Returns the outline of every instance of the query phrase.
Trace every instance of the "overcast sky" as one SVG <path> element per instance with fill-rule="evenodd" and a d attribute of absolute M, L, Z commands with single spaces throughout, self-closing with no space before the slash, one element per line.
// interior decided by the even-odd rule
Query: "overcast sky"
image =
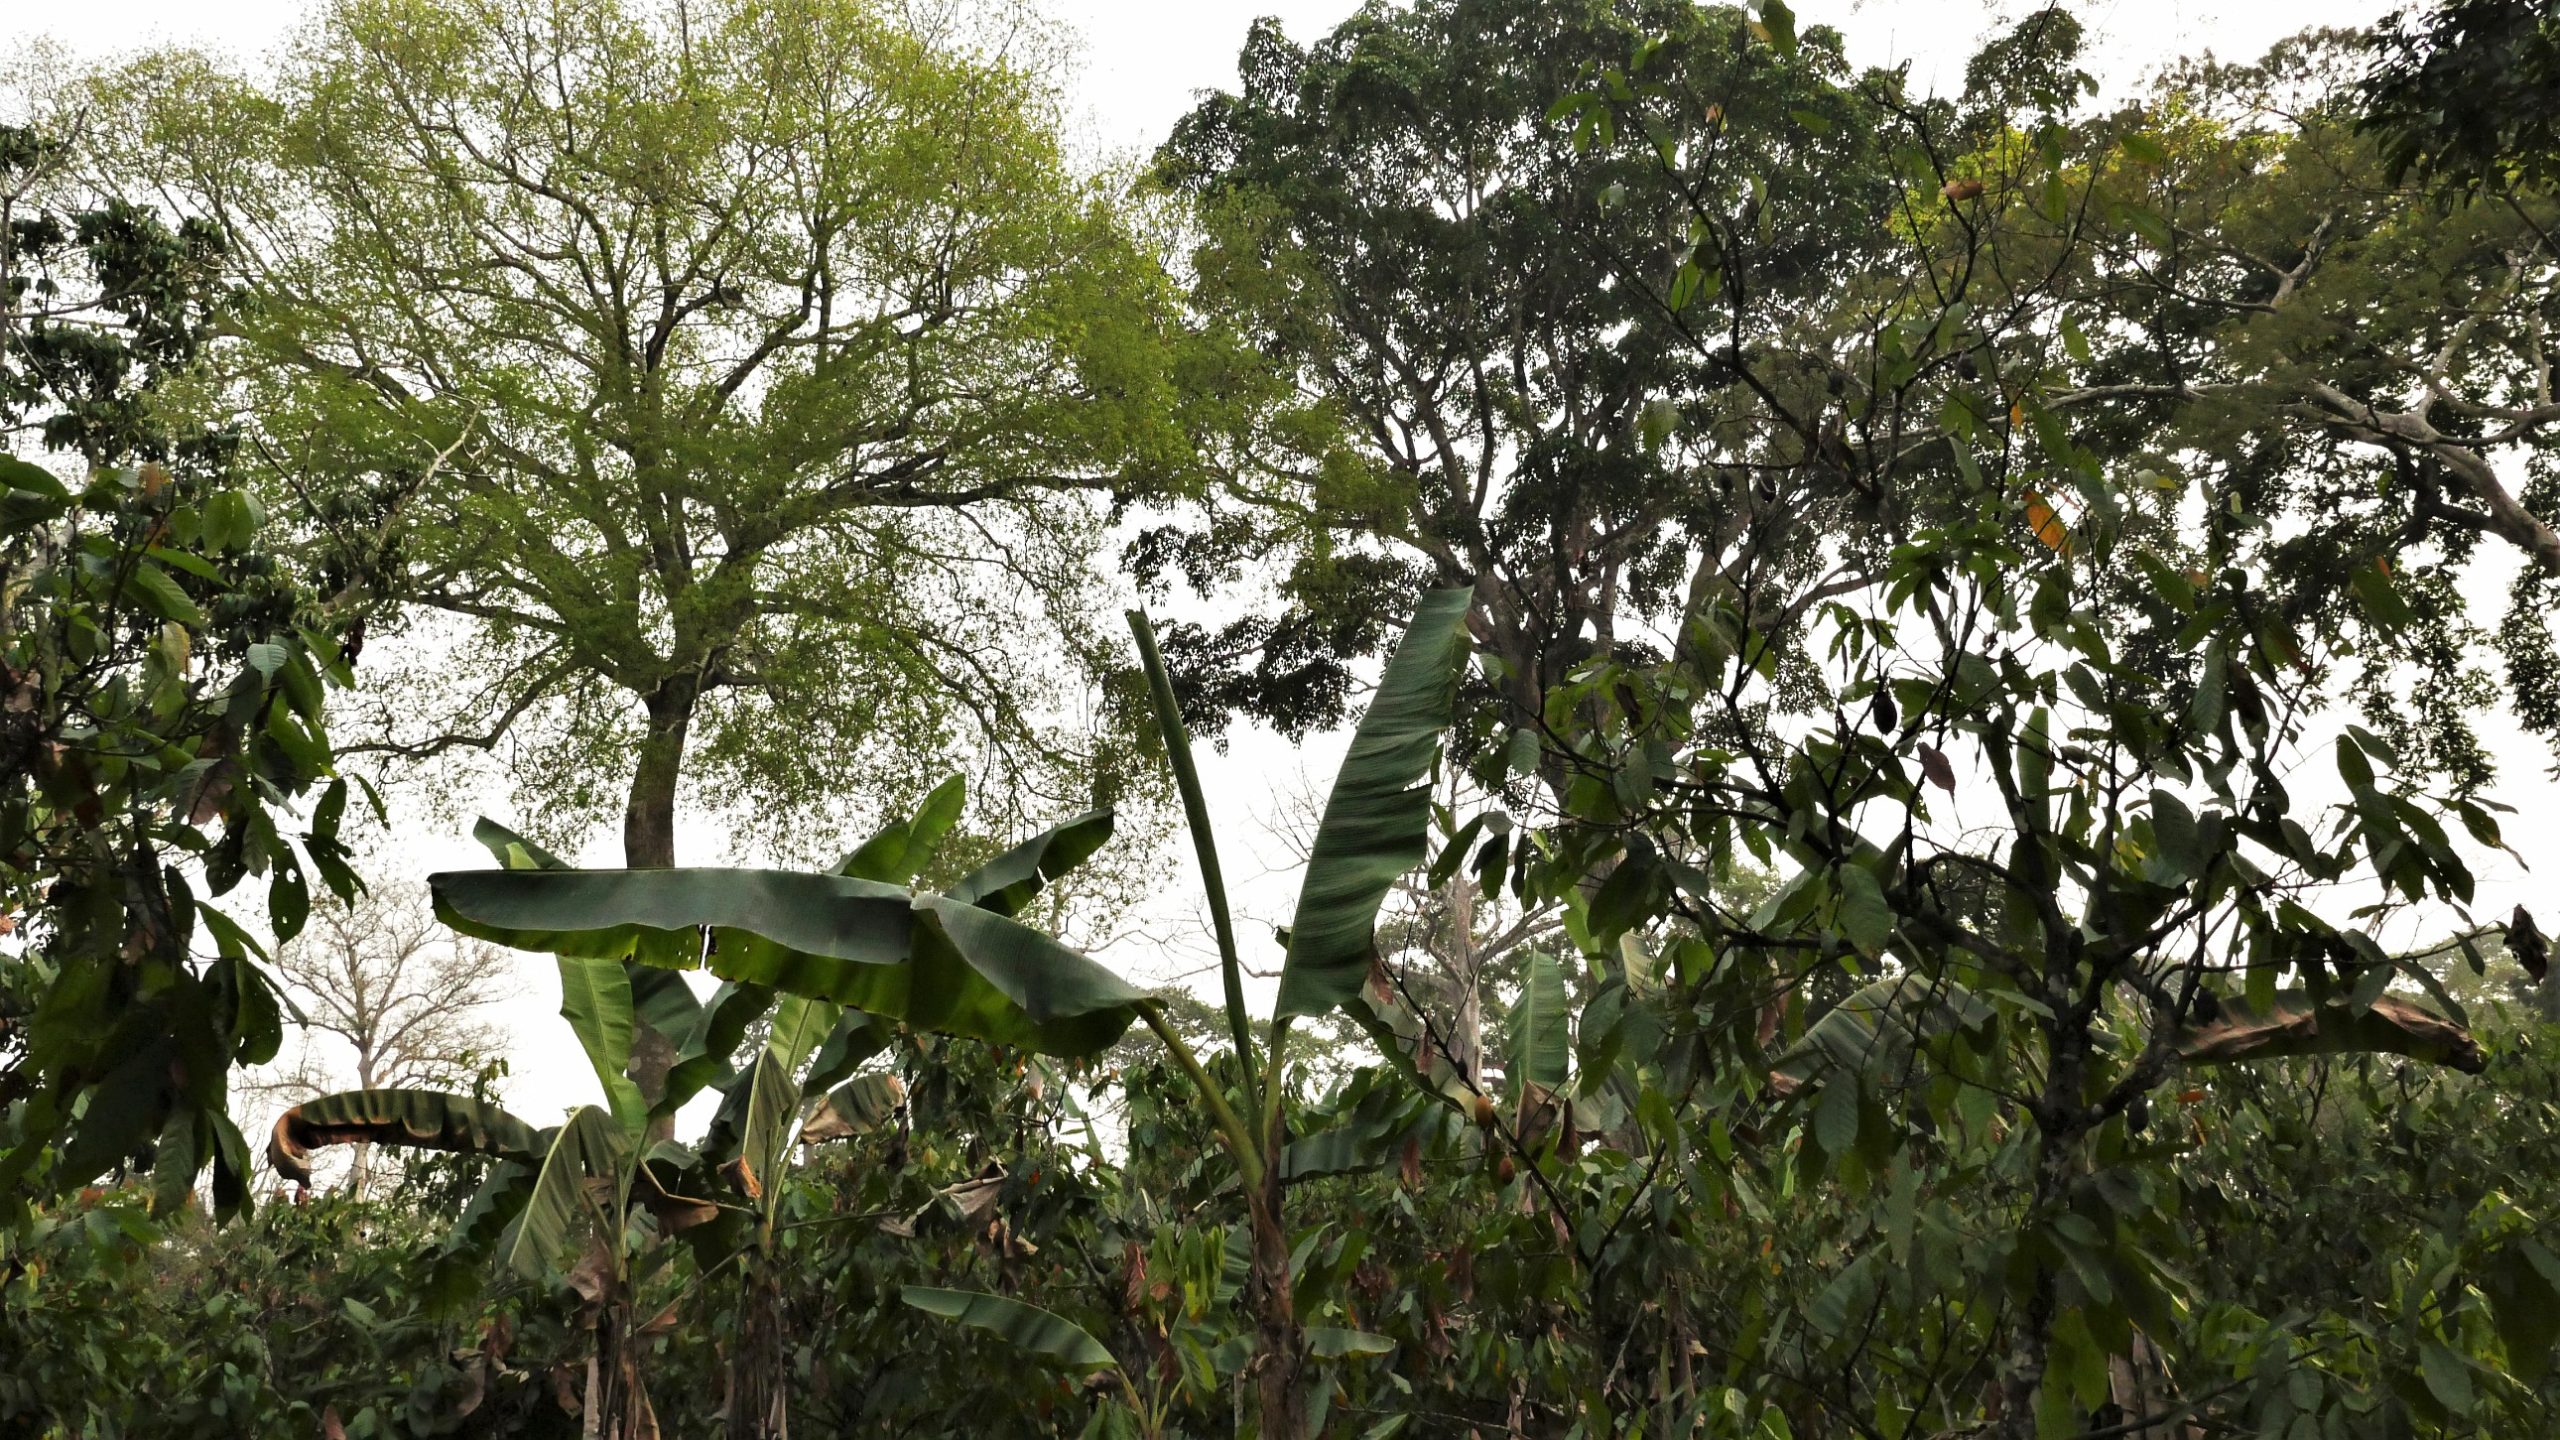
<path fill-rule="evenodd" d="M 1074 86 L 1092 145 L 1119 153 L 1150 148 L 1200 91 L 1230 85 L 1237 48 L 1254 16 L 1277 15 L 1296 38 L 1316 36 L 1356 8 L 1345 0 L 1050 0 L 1049 9 L 1083 36 L 1084 56 Z M 2093 40 L 2087 64 L 2109 89 L 2121 92 L 2175 56 L 2209 50 L 2230 58 L 2253 57 L 2275 39 L 2313 25 L 2365 24 L 2392 7 L 2376 0 L 2316 4 L 2301 0 L 2122 0 L 2080 8 Z M 255 55 L 273 45 L 305 7 L 297 0 L 17 0 L 0 20 L 0 54 L 41 35 L 92 56 L 172 40 Z M 1204 757 L 1231 878 L 1247 921 L 1278 921 L 1295 895 L 1287 852 L 1266 833 L 1275 779 L 1330 774 L 1341 741 L 1320 739 L 1302 752 L 1266 734 L 1242 733 L 1228 757 Z M 1797 0 L 1801 21 L 1839 26 L 1859 63 L 1911 62 L 1913 80 L 1926 89 L 1960 81 L 1964 60 L 1988 28 L 2026 8 L 1947 0 Z M 508 1017 L 519 1038 L 510 1101 L 537 1122 L 593 1096 L 594 1082 L 553 1015 L 557 989 L 546 964 L 527 956 L 524 996 Z M 2520 809 L 2508 837 L 2525 855 L 2560 856 L 2560 788 L 2545 777 L 2549 757 L 2492 719 L 2490 739 L 2505 761 L 2497 798 Z M 2549 880 L 2531 881 L 2511 858 L 2473 856 L 2483 882 L 2477 914 L 2502 915 L 2518 901 L 2532 900 L 2552 924 Z M 1138 977 L 1160 976 L 1202 955 L 1187 937 L 1172 955 L 1152 941 L 1120 946 L 1106 957 Z M 402 858 L 416 870 L 485 862 L 462 837 L 417 836 Z M 1175 897 L 1155 936 L 1184 929 L 1196 885 L 1186 852 L 1168 858 L 1163 894 Z M 2484 616 L 2500 613 L 2508 569 L 2475 576 Z M 2325 759 L 2309 765 L 2305 805 L 2324 803 Z M 600 836 L 591 863 L 614 863 L 613 836 Z M 688 859 L 711 860 L 719 847 L 686 841 Z M 1249 923 L 1248 946 L 1268 931 Z"/>

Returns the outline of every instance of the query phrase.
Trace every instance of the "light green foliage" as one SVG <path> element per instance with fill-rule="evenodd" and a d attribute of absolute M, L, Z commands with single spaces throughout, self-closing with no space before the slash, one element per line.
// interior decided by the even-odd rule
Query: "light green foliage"
<path fill-rule="evenodd" d="M 181 194 L 223 228 L 254 303 L 202 404 L 246 407 L 278 492 L 321 496 L 314 543 L 384 556 L 394 606 L 462 621 L 460 644 L 385 679 L 373 737 L 421 755 L 515 738 L 523 799 L 555 833 L 624 811 L 631 862 L 670 864 L 676 796 L 783 843 L 821 832 L 846 803 L 895 801 L 946 756 L 988 750 L 1050 792 L 1114 798 L 1113 751 L 1066 720 L 1110 662 L 1078 605 L 1106 498 L 1178 486 L 1188 452 L 1174 410 L 1166 284 L 1115 187 L 1074 173 L 1063 155 L 1051 40 L 1037 25 L 844 0 L 728 0 L 687 6 L 342 0 L 298 30 L 273 78 L 236 75 L 197 55 L 154 53 L 94 80 L 86 97 L 118 131 L 117 178 Z M 987 666 L 1036 633 L 1048 664 Z"/>

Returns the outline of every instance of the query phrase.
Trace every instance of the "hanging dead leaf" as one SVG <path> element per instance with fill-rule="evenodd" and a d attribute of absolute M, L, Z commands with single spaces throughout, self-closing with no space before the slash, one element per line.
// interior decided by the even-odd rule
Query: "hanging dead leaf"
<path fill-rule="evenodd" d="M 1927 781 L 1950 794 L 1954 794 L 1955 782 L 1951 764 L 1940 750 L 1925 741 L 1915 747 Z"/>
<path fill-rule="evenodd" d="M 2068 557 L 2072 548 L 2072 535 L 2062 519 L 2041 495 L 2029 490 L 2025 497 L 2027 523 L 2036 539 L 2059 555 Z"/>
<path fill-rule="evenodd" d="M 1960 203 L 1978 198 L 1985 192 L 1985 183 L 1977 178 L 1960 178 L 1946 183 L 1941 190 L 1941 196 L 1951 203 Z"/>
<path fill-rule="evenodd" d="M 2519 903 L 2510 917 L 2506 937 L 2507 946 L 2519 963 L 2535 981 L 2540 981 L 2547 977 L 2549 969 L 2549 947 L 2530 913 Z"/>

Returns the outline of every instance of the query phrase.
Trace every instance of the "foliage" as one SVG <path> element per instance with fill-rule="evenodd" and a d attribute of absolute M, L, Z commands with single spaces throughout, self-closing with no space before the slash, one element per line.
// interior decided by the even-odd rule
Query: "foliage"
<path fill-rule="evenodd" d="M 289 939 L 308 916 L 312 873 L 343 898 L 358 888 L 336 836 L 349 788 L 336 774 L 323 712 L 326 692 L 351 678 L 338 615 L 275 550 L 259 505 L 231 478 L 232 436 L 173 436 L 156 411 L 157 391 L 195 355 L 226 306 L 218 235 L 126 204 L 59 209 L 78 136 L 0 127 L 0 434 L 30 435 L 83 473 L 68 483 L 44 464 L 2 453 L 0 460 L 0 926 L 0 1198 L 0 1222 L 22 1219 L 25 1204 L 108 1176 L 153 1171 L 157 1209 L 175 1212 L 208 1165 L 221 1214 L 247 1204 L 248 1154 L 225 1105 L 231 1066 L 271 1059 L 281 1039 L 281 1002 L 244 917 L 214 904 L 254 876 L 264 881 L 266 922 Z"/>
<path fill-rule="evenodd" d="M 376 1200 L 323 1195 L 222 1229 L 127 1186 L 39 1199 L 0 1257 L 0 1421 L 40 1433 L 153 1435 L 226 1423 L 364 1433 L 1314 1437 L 2510 1437 L 2554 1428 L 2560 1273 L 2544 1192 L 2560 1169 L 2560 1061 L 2544 916 L 2479 914 L 2475 859 L 2508 843 L 2472 725 L 2494 703 L 2541 727 L 2529 626 L 2499 687 L 2477 668 L 2462 566 L 2496 557 L 2543 587 L 2547 183 L 2528 127 L 2454 123 L 2406 155 L 2408 76 L 2477 68 L 2491 6 L 2287 44 L 2259 66 L 2187 65 L 2132 104 L 2091 109 L 2076 22 L 2049 9 L 1991 39 L 1954 95 L 1919 99 L 1782 6 L 1433 0 L 1367 10 L 1313 45 L 1254 30 L 1240 95 L 1205 98 L 1157 160 L 1197 230 L 1181 449 L 1220 471 L 1191 514 L 1146 516 L 1130 557 L 1216 590 L 1230 566 L 1285 559 L 1278 614 L 1133 629 L 1112 702 L 1149 716 L 1189 828 L 1219 965 L 1216 997 L 1129 986 L 1038 923 L 1114 829 L 1093 811 L 1006 848 L 963 831 L 964 786 L 947 781 L 828 870 L 578 869 L 502 826 L 479 832 L 502 868 L 436 876 L 438 915 L 461 932 L 551 953 L 598 1098 L 550 1124 L 489 1095 L 378 1089 L 309 1099 L 276 1127 L 281 1174 L 329 1144 L 373 1143 L 413 1157 Z M 1241 712 L 1300 728 L 1358 709 L 1267 976 L 1246 951 L 1191 740 Z M 214 1276 L 244 1283 L 200 1334 Z M 1387 650 L 1362 705 L 1357 659 Z"/>

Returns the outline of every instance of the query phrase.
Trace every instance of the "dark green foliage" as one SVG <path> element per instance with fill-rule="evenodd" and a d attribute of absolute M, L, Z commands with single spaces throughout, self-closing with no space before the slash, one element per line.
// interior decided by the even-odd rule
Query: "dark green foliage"
<path fill-rule="evenodd" d="M 220 247 L 209 231 L 121 204 L 67 212 L 39 202 L 58 187 L 69 141 L 0 128 L 0 435 L 35 438 L 78 478 L 6 453 L 0 460 L 0 913 L 13 938 L 0 959 L 0 1225 L 17 1219 L 27 1202 L 108 1176 L 152 1171 L 160 1210 L 177 1210 L 208 1166 L 223 1215 L 247 1203 L 248 1152 L 225 1106 L 230 1066 L 274 1057 L 283 1011 L 255 939 L 213 902 L 254 877 L 264 883 L 267 923 L 288 938 L 302 927 L 314 878 L 344 898 L 358 885 L 336 836 L 350 793 L 335 769 L 323 714 L 326 690 L 349 680 L 348 615 L 308 589 L 267 545 L 262 510 L 227 479 L 227 436 L 172 437 L 157 420 L 157 392 L 203 345 L 221 304 Z"/>

